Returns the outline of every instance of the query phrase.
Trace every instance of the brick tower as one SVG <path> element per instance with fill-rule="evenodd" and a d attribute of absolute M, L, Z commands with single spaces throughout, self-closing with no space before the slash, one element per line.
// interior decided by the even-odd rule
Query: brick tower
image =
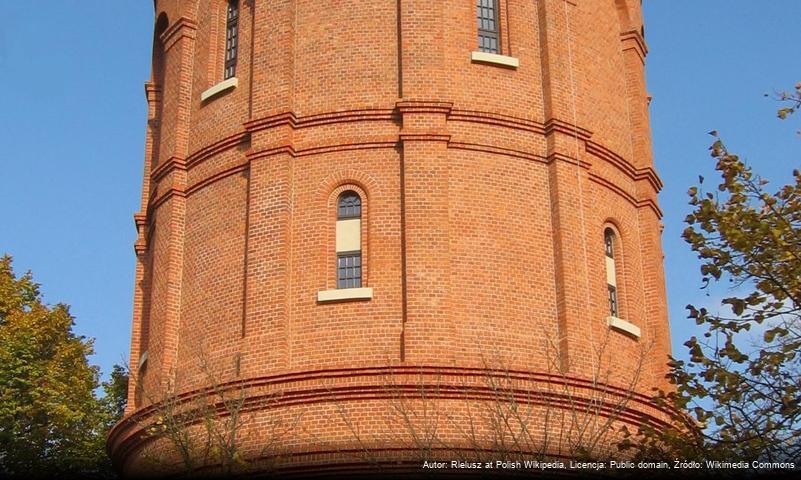
<path fill-rule="evenodd" d="M 653 387 L 663 387 L 670 348 L 657 198 L 661 183 L 653 168 L 644 68 L 645 52 L 640 0 L 156 0 L 152 77 L 145 87 L 148 106 L 142 209 L 135 217 L 138 235 L 129 401 L 126 416 L 109 435 L 109 448 L 116 465 L 129 474 L 154 468 L 148 459 L 170 451 L 169 439 L 144 433 L 171 408 L 197 441 L 204 435 L 196 401 L 205 396 L 222 422 L 232 413 L 217 397 L 242 399 L 237 412 L 247 417 L 235 435 L 237 453 L 253 468 L 289 472 L 365 467 L 419 468 L 422 459 L 570 457 L 583 448 L 600 457 L 615 443 L 618 427 L 665 422 L 667 416 L 648 400 Z M 206 464 L 220 463 L 220 454 L 206 457 Z"/>

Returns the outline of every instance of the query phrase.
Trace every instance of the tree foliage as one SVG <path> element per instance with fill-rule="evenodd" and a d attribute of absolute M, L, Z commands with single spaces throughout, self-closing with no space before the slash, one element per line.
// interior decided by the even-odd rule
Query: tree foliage
<path fill-rule="evenodd" d="M 661 399 L 688 413 L 686 418 L 694 420 L 670 432 L 646 432 L 645 448 L 652 457 L 656 451 L 672 456 L 779 461 L 798 460 L 801 455 L 801 301 L 801 172 L 794 170 L 790 182 L 775 191 L 738 156 L 727 149 L 717 133 L 713 131 L 714 143 L 709 148 L 721 180 L 713 191 L 704 191 L 704 177 L 688 191 L 693 210 L 687 217 L 684 238 L 701 260 L 701 274 L 704 287 L 726 280 L 732 285 L 731 295 L 722 302 L 732 314 L 721 315 L 688 304 L 689 317 L 705 330 L 701 338 L 693 337 L 684 344 L 689 349 L 689 362 L 673 360 L 671 376 L 677 390 Z M 801 106 L 801 86 L 799 82 L 794 93 L 782 93 L 777 98 L 785 104 L 777 113 L 783 120 Z"/>
<path fill-rule="evenodd" d="M 107 413 L 107 425 L 109 429 L 118 421 L 123 417 L 127 402 L 129 375 L 127 369 L 121 365 L 115 364 L 109 376 L 109 380 L 102 384 L 104 395 L 102 399 L 104 408 Z"/>
<path fill-rule="evenodd" d="M 778 117 L 783 120 L 800 109 L 801 107 L 801 81 L 795 85 L 795 91 L 790 91 L 780 92 L 777 96 L 778 100 L 784 104 L 777 112 Z"/>
<path fill-rule="evenodd" d="M 13 475 L 74 474 L 105 476 L 110 472 L 105 447 L 106 428 L 110 420 L 110 412 L 94 394 L 98 384 L 98 369 L 87 363 L 87 356 L 93 353 L 92 341 L 76 335 L 72 330 L 74 320 L 67 305 L 59 304 L 51 307 L 43 303 L 38 286 L 29 272 L 17 278 L 13 272 L 11 257 L 5 256 L 0 259 L 0 473 Z"/>

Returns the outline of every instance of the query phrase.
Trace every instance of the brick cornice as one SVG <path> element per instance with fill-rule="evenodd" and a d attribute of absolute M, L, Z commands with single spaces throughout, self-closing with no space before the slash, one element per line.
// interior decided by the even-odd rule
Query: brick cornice
<path fill-rule="evenodd" d="M 187 171 L 187 163 L 185 159 L 177 156 L 172 156 L 151 172 L 151 180 L 156 183 L 174 170 Z"/>
<path fill-rule="evenodd" d="M 637 168 L 624 158 L 601 144 L 591 141 L 586 141 L 586 151 L 607 161 L 634 181 L 647 181 L 657 194 L 662 189 L 663 184 L 656 172 L 652 167 Z"/>
<path fill-rule="evenodd" d="M 660 219 L 663 217 L 663 213 L 657 203 L 653 199 L 648 198 L 637 201 L 637 208 L 649 208 L 654 212 L 658 219 Z"/>
<path fill-rule="evenodd" d="M 190 169 L 197 164 L 212 156 L 237 146 L 248 140 L 248 132 L 241 131 L 217 141 L 198 150 L 189 155 L 186 160 L 185 163 L 186 168 Z"/>
<path fill-rule="evenodd" d="M 147 221 L 147 215 L 143 212 L 136 212 L 133 216 L 137 232 L 137 239 L 134 244 L 134 250 L 136 255 L 139 256 L 143 255 L 147 250 L 147 240 L 145 236 Z"/>
<path fill-rule="evenodd" d="M 589 130 L 565 121 L 555 118 L 548 119 L 544 126 L 545 135 L 551 135 L 554 131 L 572 136 L 576 136 L 583 141 L 587 141 L 592 137 L 593 133 Z"/>
<path fill-rule="evenodd" d="M 144 239 L 140 239 L 134 242 L 134 249 L 135 255 L 139 257 L 140 256 L 144 255 L 147 251 L 147 245 Z"/>
<path fill-rule="evenodd" d="M 574 157 L 557 152 L 549 154 L 546 158 L 546 163 L 550 164 L 551 163 L 557 161 L 568 163 L 572 165 L 578 165 L 586 170 L 590 170 L 592 166 L 592 163 L 585 159 L 580 160 Z"/>
<path fill-rule="evenodd" d="M 648 51 L 648 47 L 643 37 L 639 31 L 634 29 L 624 32 L 620 35 L 624 50 L 634 50 L 644 64 Z"/>
<path fill-rule="evenodd" d="M 161 92 L 161 89 L 159 85 L 152 81 L 146 81 L 144 84 L 144 88 L 146 96 L 160 92 Z"/>
<path fill-rule="evenodd" d="M 658 206 L 655 201 L 649 198 L 643 199 L 637 199 L 637 197 L 626 191 L 617 185 L 598 175 L 592 172 L 591 171 L 589 176 L 590 180 L 606 188 L 615 193 L 637 208 L 651 208 L 657 216 L 657 218 L 662 218 L 663 214 L 661 210 Z"/>
<path fill-rule="evenodd" d="M 289 125 L 294 129 L 309 128 L 307 127 L 340 123 L 367 121 L 390 121 L 397 120 L 398 117 L 394 110 L 390 109 L 363 109 L 334 112 L 328 112 L 306 116 L 299 117 L 293 112 L 283 112 L 266 117 L 245 122 L 244 126 L 247 132 L 255 132 L 284 125 Z"/>
<path fill-rule="evenodd" d="M 248 160 L 252 162 L 252 161 L 278 155 L 286 154 L 292 157 L 298 156 L 297 155 L 294 149 L 291 145 L 280 145 L 260 150 L 251 150 L 245 153 Z"/>
<path fill-rule="evenodd" d="M 620 170 L 626 175 L 632 178 L 636 175 L 637 170 L 632 164 L 610 149 L 602 145 L 592 141 L 588 141 L 586 144 L 586 148 L 587 152 L 603 159 L 610 163 Z"/>
<path fill-rule="evenodd" d="M 187 17 L 180 17 L 160 35 L 160 39 L 164 47 L 165 52 L 171 49 L 177 42 L 183 38 L 195 39 L 197 28 L 197 23 Z"/>
<path fill-rule="evenodd" d="M 369 149 L 375 149 L 396 148 L 398 144 L 397 137 L 393 136 L 383 141 L 377 138 L 376 141 L 356 142 L 315 146 L 301 149 L 297 149 L 293 146 L 288 144 L 274 146 L 266 149 L 256 151 L 252 150 L 246 153 L 248 160 L 251 161 L 282 154 L 287 154 L 293 157 L 298 157 L 340 151 L 345 151 Z"/>
<path fill-rule="evenodd" d="M 296 129 L 347 122 L 376 121 L 396 121 L 400 111 L 418 113 L 444 113 L 448 121 L 487 124 L 547 135 L 556 132 L 566 135 L 575 136 L 585 144 L 587 152 L 606 161 L 632 180 L 648 182 L 655 192 L 660 192 L 663 183 L 652 167 L 636 168 L 626 159 L 604 146 L 590 139 L 593 134 L 590 130 L 556 119 L 551 119 L 545 124 L 531 120 L 487 112 L 455 109 L 447 102 L 398 101 L 398 109 L 364 109 L 336 112 L 328 112 L 298 118 L 293 112 L 286 112 L 245 123 L 243 130 L 193 152 L 186 160 L 175 155 L 157 167 L 151 174 L 152 181 L 158 182 L 173 171 L 185 172 L 212 156 L 247 142 L 251 132 L 286 125 Z M 340 151 L 383 148 L 395 148 L 399 143 L 421 141 L 446 142 L 449 148 L 477 151 L 548 163 L 559 161 L 580 165 L 585 169 L 590 169 L 593 163 L 586 158 L 578 162 L 574 157 L 560 153 L 552 153 L 546 157 L 530 152 L 474 142 L 454 141 L 451 135 L 434 132 L 412 132 L 369 141 L 322 145 L 299 149 L 289 144 L 276 146 L 268 149 L 246 152 L 248 162 L 284 153 L 297 157 Z M 652 208 L 661 218 L 662 213 L 652 200 L 638 200 L 595 174 L 592 177 L 622 195 L 635 206 Z M 226 174 L 217 174 L 197 182 L 180 193 L 187 195 L 235 172 L 231 171 Z M 163 203 L 172 193 L 160 196 L 157 202 L 151 199 L 151 206 Z M 238 172 L 244 167 L 232 167 Z"/>
<path fill-rule="evenodd" d="M 656 172 L 654 168 L 650 167 L 646 167 L 637 170 L 635 174 L 635 180 L 640 181 L 645 181 L 649 182 L 656 193 L 660 192 L 663 187 L 663 183 L 660 177 Z"/>
<path fill-rule="evenodd" d="M 484 111 L 480 111 L 453 109 L 447 116 L 448 121 L 476 123 L 499 126 L 526 131 L 539 134 L 546 134 L 545 124 L 532 120 Z"/>
<path fill-rule="evenodd" d="M 171 187 L 163 193 L 157 197 L 153 198 L 150 203 L 150 208 L 155 209 L 159 207 L 174 196 L 182 198 L 186 198 L 186 192 L 175 187 Z"/>
<path fill-rule="evenodd" d="M 187 187 L 186 192 L 186 196 L 189 196 L 207 186 L 218 181 L 231 176 L 235 174 L 243 172 L 247 170 L 247 163 L 241 163 L 228 168 L 222 171 L 205 178 Z"/>
<path fill-rule="evenodd" d="M 138 229 L 146 225 L 147 219 L 147 217 L 145 213 L 141 212 L 138 212 L 133 215 L 135 224 L 137 228 Z"/>

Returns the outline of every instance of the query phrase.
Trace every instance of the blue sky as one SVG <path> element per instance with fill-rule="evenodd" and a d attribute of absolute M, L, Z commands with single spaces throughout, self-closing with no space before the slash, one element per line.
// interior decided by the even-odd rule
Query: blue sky
<path fill-rule="evenodd" d="M 0 28 L 0 252 L 13 254 L 17 273 L 32 270 L 49 303 L 64 302 L 72 306 L 77 332 L 96 339 L 94 361 L 106 374 L 113 364 L 127 360 L 132 304 L 135 232 L 131 216 L 139 207 L 146 117 L 143 82 L 148 78 L 152 32 L 152 2 L 145 0 L 64 0 L 42 3 L 2 1 L 5 20 Z M 681 344 L 694 331 L 683 310 L 687 303 L 713 305 L 728 294 L 723 286 L 713 289 L 708 296 L 701 291 L 696 258 L 680 238 L 684 217 L 688 212 L 686 192 L 701 173 L 714 185 L 713 161 L 708 157 L 709 130 L 718 129 L 729 147 L 749 160 L 755 169 L 778 184 L 789 179 L 791 169 L 799 166 L 801 139 L 797 134 L 801 117 L 782 122 L 775 118 L 776 103 L 762 94 L 792 87 L 801 77 L 796 46 L 801 45 L 801 29 L 797 29 L 797 0 L 645 0 L 646 36 L 650 49 L 647 67 L 656 166 L 666 185 L 659 199 L 665 214 L 664 246 L 674 354 L 683 355 Z"/>

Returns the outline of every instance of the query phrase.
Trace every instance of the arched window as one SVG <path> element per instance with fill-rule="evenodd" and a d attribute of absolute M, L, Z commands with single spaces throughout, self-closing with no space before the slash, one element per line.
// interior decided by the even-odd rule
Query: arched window
<path fill-rule="evenodd" d="M 361 218 L 361 199 L 357 193 L 352 191 L 345 191 L 339 197 L 338 204 L 337 219 L 341 220 L 357 218 Z"/>
<path fill-rule="evenodd" d="M 224 67 L 224 79 L 226 80 L 236 76 L 236 68 L 238 48 L 238 28 L 239 6 L 239 0 L 229 0 L 227 5 L 226 24 L 225 64 Z"/>
<path fill-rule="evenodd" d="M 478 51 L 497 54 L 500 53 L 499 22 L 499 18 L 497 0 L 477 0 L 478 40 Z"/>
<path fill-rule="evenodd" d="M 355 191 L 349 190 L 339 194 L 337 202 L 336 241 L 337 271 L 337 289 L 358 288 L 362 286 L 361 224 L 361 197 Z"/>
<path fill-rule="evenodd" d="M 607 228 L 604 233 L 606 271 L 608 292 L 609 312 L 611 317 L 619 317 L 619 309 L 617 291 L 617 286 L 615 264 L 615 233 L 611 228 Z"/>

